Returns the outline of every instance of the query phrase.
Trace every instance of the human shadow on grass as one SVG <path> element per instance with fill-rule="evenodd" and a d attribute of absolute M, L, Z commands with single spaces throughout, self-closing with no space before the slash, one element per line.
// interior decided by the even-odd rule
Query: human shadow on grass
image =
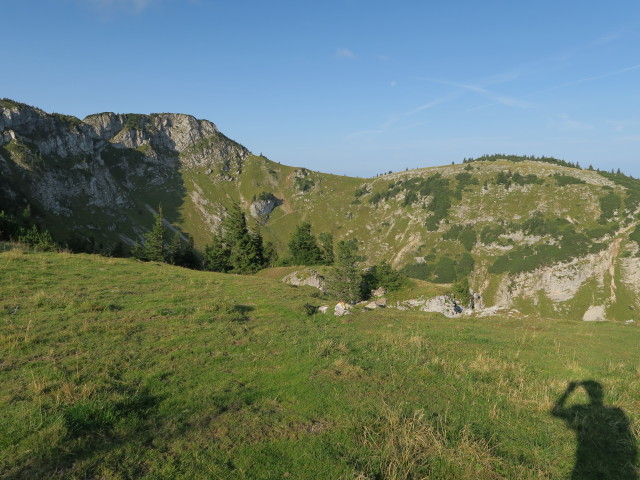
<path fill-rule="evenodd" d="M 631 429 L 630 421 L 621 408 L 603 405 L 604 395 L 602 385 L 593 379 L 580 382 L 570 382 L 564 393 L 559 397 L 551 411 L 552 416 L 563 419 L 569 428 L 575 432 L 577 444 L 574 466 L 570 476 L 570 480 L 638 480 L 637 449 L 636 439 Z M 574 405 L 570 407 L 564 406 L 568 399 L 579 386 L 585 389 L 591 403 Z"/>

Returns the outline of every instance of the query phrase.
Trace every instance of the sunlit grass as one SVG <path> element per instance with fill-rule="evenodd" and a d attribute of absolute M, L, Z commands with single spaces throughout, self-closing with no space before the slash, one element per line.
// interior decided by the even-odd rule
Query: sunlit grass
<path fill-rule="evenodd" d="M 320 304 L 310 288 L 286 286 L 278 281 L 281 272 L 250 277 L 190 271 L 165 265 L 91 256 L 8 250 L 0 254 L 0 476 L 4 478 L 288 478 L 398 479 L 413 478 L 543 479 L 568 478 L 574 462 L 575 436 L 549 411 L 571 380 L 595 379 L 605 387 L 605 404 L 619 406 L 632 422 L 630 427 L 637 436 L 640 430 L 640 331 L 637 326 L 617 323 L 594 324 L 526 318 L 446 318 L 439 315 L 385 309 L 337 319 L 330 315 L 305 315 L 304 303 Z M 588 399 L 580 390 L 571 401 L 585 403 Z"/>

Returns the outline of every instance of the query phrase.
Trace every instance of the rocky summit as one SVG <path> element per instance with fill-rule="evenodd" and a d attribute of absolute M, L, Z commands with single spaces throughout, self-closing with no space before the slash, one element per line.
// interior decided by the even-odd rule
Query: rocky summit
<path fill-rule="evenodd" d="M 369 263 L 387 261 L 410 276 L 445 285 L 465 277 L 486 308 L 514 309 L 526 314 L 589 320 L 632 320 L 640 306 L 639 214 L 640 210 L 640 182 L 621 173 L 603 172 L 550 158 L 495 155 L 466 160 L 461 164 L 388 173 L 367 179 L 345 177 L 280 164 L 250 151 L 221 133 L 213 123 L 182 114 L 161 113 L 152 115 L 101 113 L 81 119 L 53 113 L 5 99 L 0 104 L 0 211 L 18 212 L 28 206 L 59 243 L 86 241 L 106 249 L 119 245 L 127 251 L 151 228 L 156 210 L 161 206 L 168 226 L 183 236 L 193 238 L 197 249 L 203 250 L 234 202 L 241 206 L 253 226 L 259 225 L 262 235 L 284 254 L 290 235 L 301 222 L 310 222 L 314 234 L 331 233 L 336 240 L 354 240 Z"/>

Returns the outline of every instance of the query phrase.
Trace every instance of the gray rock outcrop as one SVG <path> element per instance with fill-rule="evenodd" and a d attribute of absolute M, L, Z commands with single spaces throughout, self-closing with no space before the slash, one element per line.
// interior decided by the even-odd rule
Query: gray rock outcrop
<path fill-rule="evenodd" d="M 296 286 L 307 285 L 318 289 L 324 292 L 326 290 L 325 279 L 316 271 L 312 269 L 306 269 L 293 272 L 282 279 L 284 283 Z"/>
<path fill-rule="evenodd" d="M 386 288 L 382 287 L 378 287 L 380 288 L 371 291 L 371 296 L 374 297 L 382 297 L 387 294 L 387 292 Z"/>
<path fill-rule="evenodd" d="M 601 305 L 596 306 L 590 306 L 584 314 L 582 320 L 590 322 L 599 322 L 606 321 L 606 314 L 605 307 Z"/>
<path fill-rule="evenodd" d="M 0 106 L 0 200 L 15 199 L 34 201 L 43 212 L 66 218 L 69 231 L 85 231 L 89 228 L 82 218 L 100 217 L 114 228 L 97 230 L 101 240 L 116 238 L 108 231 L 140 236 L 152 217 L 124 214 L 137 208 L 139 213 L 144 210 L 147 196 L 183 198 L 184 190 L 181 169 L 206 169 L 230 176 L 242 171 L 244 160 L 249 153 L 247 149 L 224 136 L 213 123 L 187 115 L 166 113 L 146 115 L 103 113 L 88 116 L 83 120 L 70 116 L 47 113 L 37 108 L 4 99 Z"/>
<path fill-rule="evenodd" d="M 339 316 L 350 315 L 352 306 L 344 302 L 340 302 L 335 306 L 334 311 L 334 316 Z"/>
<path fill-rule="evenodd" d="M 250 207 L 250 213 L 253 218 L 257 220 L 261 223 L 266 223 L 271 213 L 277 206 L 281 204 L 281 201 L 273 195 L 270 195 L 263 198 L 259 198 L 253 201 Z"/>

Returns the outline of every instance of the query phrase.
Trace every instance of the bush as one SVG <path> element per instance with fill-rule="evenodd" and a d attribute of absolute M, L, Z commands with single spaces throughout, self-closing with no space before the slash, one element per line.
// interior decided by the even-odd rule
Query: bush
<path fill-rule="evenodd" d="M 525 176 L 521 175 L 519 172 L 515 172 L 511 177 L 511 181 L 515 184 L 522 186 L 529 184 L 544 184 L 544 179 L 540 178 L 534 174 L 528 174 Z"/>
<path fill-rule="evenodd" d="M 608 220 L 613 217 L 616 211 L 620 211 L 622 204 L 621 198 L 615 192 L 610 192 L 600 198 L 599 200 L 601 211 L 601 215 L 599 219 L 599 223 L 603 224 L 607 223 Z"/>
<path fill-rule="evenodd" d="M 573 176 L 562 174 L 554 174 L 553 176 L 556 180 L 558 186 L 561 187 L 572 184 L 583 184 L 587 183 L 583 180 Z"/>
<path fill-rule="evenodd" d="M 27 229 L 21 229 L 16 240 L 20 243 L 23 243 L 34 249 L 41 251 L 54 251 L 58 249 L 58 246 L 53 239 L 50 233 L 46 230 L 40 230 L 37 226 L 33 225 Z"/>
<path fill-rule="evenodd" d="M 443 239 L 460 241 L 462 243 L 466 250 L 470 252 L 477 241 L 477 234 L 472 226 L 467 226 L 463 227 L 458 225 L 455 225 L 443 234 Z"/>
<path fill-rule="evenodd" d="M 463 305 L 470 305 L 472 298 L 470 292 L 468 277 L 466 276 L 455 282 L 452 286 L 452 296 L 457 300 Z"/>
<path fill-rule="evenodd" d="M 314 305 L 307 303 L 303 304 L 303 309 L 306 315 L 311 316 L 315 315 L 317 313 L 318 307 Z"/>
<path fill-rule="evenodd" d="M 489 226 L 491 225 L 485 225 L 482 229 L 480 233 L 480 239 L 483 244 L 487 244 L 496 243 L 500 240 L 500 236 L 507 233 L 505 228 L 501 225 Z"/>
<path fill-rule="evenodd" d="M 456 270 L 455 272 L 456 262 L 452 258 L 444 256 L 439 259 L 434 268 L 435 281 L 438 283 L 451 283 L 455 281 L 456 277 Z"/>
<path fill-rule="evenodd" d="M 584 233 L 576 232 L 573 226 L 569 225 L 565 230 L 561 232 L 559 244 L 555 245 L 542 244 L 531 247 L 527 246 L 519 247 L 497 258 L 493 264 L 488 268 L 489 273 L 496 274 L 507 273 L 514 274 L 531 271 L 538 268 L 569 261 L 575 258 L 607 248 L 605 244 L 593 243 Z"/>
<path fill-rule="evenodd" d="M 433 273 L 433 265 L 429 263 L 419 263 L 417 264 L 413 264 L 407 265 L 402 268 L 401 272 L 408 277 L 422 280 L 426 281 L 430 281 L 432 277 Z"/>
<path fill-rule="evenodd" d="M 381 263 L 372 267 L 366 276 L 367 289 L 371 290 L 383 287 L 389 291 L 397 291 L 407 284 L 407 279 L 404 274 L 394 269 L 386 262 Z"/>

